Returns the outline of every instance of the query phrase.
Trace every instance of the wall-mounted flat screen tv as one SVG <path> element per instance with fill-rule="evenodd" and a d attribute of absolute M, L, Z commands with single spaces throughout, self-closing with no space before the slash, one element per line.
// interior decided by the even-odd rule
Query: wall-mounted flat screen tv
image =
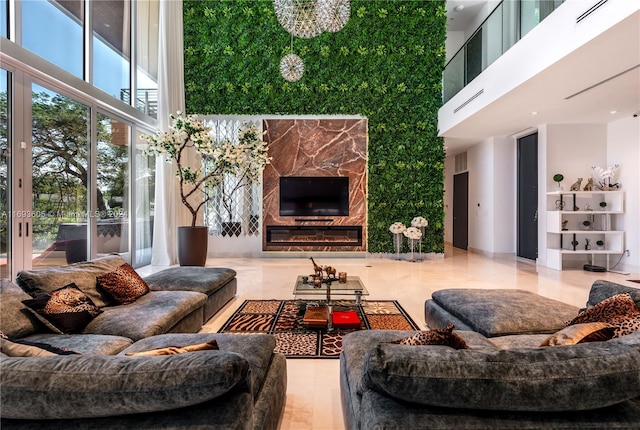
<path fill-rule="evenodd" d="M 349 216 L 349 178 L 345 176 L 325 177 L 282 176 L 280 180 L 280 216 Z"/>

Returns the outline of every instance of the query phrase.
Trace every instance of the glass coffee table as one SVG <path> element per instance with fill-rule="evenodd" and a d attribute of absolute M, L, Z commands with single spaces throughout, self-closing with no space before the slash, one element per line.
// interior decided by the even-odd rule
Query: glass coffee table
<path fill-rule="evenodd" d="M 303 282 L 303 276 L 298 276 L 295 285 L 293 293 L 295 298 L 298 299 L 331 302 L 333 298 L 339 297 L 343 299 L 347 296 L 351 297 L 355 300 L 356 304 L 360 304 L 362 298 L 369 295 L 369 293 L 358 276 L 349 276 L 344 284 L 337 281 L 332 281 L 330 285 L 323 283 L 320 287 L 316 287 L 311 283 Z"/>

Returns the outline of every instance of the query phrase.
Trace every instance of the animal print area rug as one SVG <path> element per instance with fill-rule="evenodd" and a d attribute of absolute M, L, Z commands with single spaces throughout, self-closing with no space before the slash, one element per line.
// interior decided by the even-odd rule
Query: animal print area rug
<path fill-rule="evenodd" d="M 264 333 L 275 335 L 276 341 L 276 352 L 282 353 L 288 358 L 338 358 L 342 348 L 342 338 L 345 334 L 355 330 L 334 330 L 330 332 L 325 329 L 309 329 L 302 324 L 306 306 L 305 301 L 295 300 L 246 300 L 222 327 L 218 332 L 239 334 Z M 418 326 L 407 314 L 397 301 L 365 301 L 360 305 L 355 305 L 354 301 L 338 300 L 333 303 L 333 311 L 350 310 L 355 309 L 361 322 L 360 330 L 419 330 Z"/>

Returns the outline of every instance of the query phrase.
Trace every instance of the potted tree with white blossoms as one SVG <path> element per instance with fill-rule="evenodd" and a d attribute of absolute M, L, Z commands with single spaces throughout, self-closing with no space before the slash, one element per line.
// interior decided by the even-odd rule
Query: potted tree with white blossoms
<path fill-rule="evenodd" d="M 189 265 L 204 266 L 207 254 L 208 226 L 196 226 L 199 213 L 206 203 L 213 198 L 218 187 L 227 175 L 234 175 L 242 179 L 241 186 L 245 185 L 258 178 L 263 170 L 265 165 L 269 163 L 268 148 L 254 125 L 243 124 L 238 135 L 238 142 L 232 142 L 226 139 L 217 139 L 210 127 L 198 119 L 196 115 L 186 115 L 180 112 L 170 116 L 169 131 L 159 131 L 152 136 L 145 137 L 149 145 L 147 150 L 148 154 L 166 155 L 166 162 L 175 162 L 181 201 L 191 214 L 191 226 L 178 226 L 178 256 L 180 265 Z M 191 149 L 201 156 L 202 163 L 206 168 L 196 168 L 186 165 L 187 153 Z"/>

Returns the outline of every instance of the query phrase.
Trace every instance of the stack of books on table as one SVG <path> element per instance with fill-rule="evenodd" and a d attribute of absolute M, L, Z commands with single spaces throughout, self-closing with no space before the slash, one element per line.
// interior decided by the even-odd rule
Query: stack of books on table
<path fill-rule="evenodd" d="M 329 315 L 329 311 L 327 306 L 307 306 L 303 319 L 303 323 L 310 328 L 323 328 L 327 327 L 328 319 Z"/>

